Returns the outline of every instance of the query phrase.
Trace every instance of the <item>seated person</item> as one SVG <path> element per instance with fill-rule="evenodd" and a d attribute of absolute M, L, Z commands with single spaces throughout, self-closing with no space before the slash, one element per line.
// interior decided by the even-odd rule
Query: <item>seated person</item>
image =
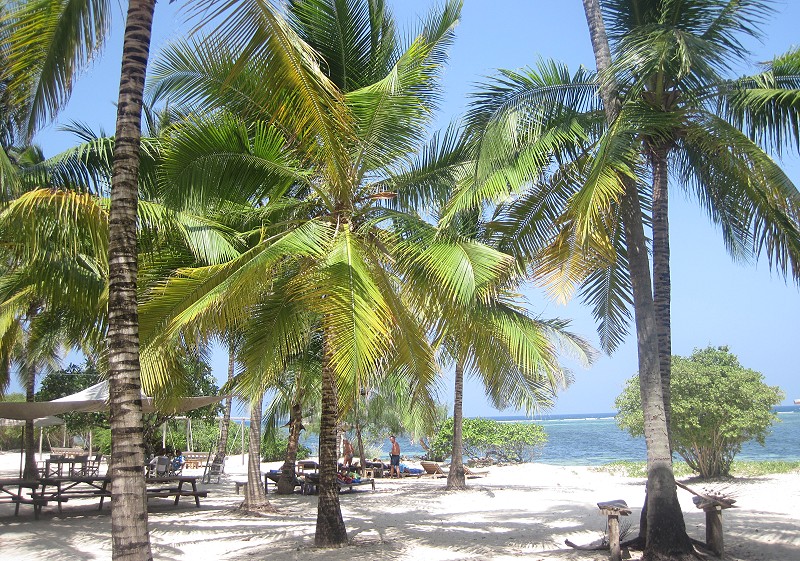
<path fill-rule="evenodd" d="M 171 469 L 173 473 L 177 473 L 181 472 L 186 459 L 184 457 L 182 454 L 182 451 L 175 449 L 175 455 L 172 460 L 171 465 Z"/>

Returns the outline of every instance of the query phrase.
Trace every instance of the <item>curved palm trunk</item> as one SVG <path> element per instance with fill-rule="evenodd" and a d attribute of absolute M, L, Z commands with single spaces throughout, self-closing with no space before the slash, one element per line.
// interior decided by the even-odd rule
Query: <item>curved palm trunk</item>
<path fill-rule="evenodd" d="M 267 499 L 265 491 L 261 478 L 261 460 L 260 456 L 261 442 L 261 431 L 263 396 L 262 394 L 255 401 L 251 402 L 250 423 L 248 434 L 248 483 L 245 494 L 245 499 L 242 508 L 248 512 L 275 512 L 273 508 Z"/>
<path fill-rule="evenodd" d="M 319 446 L 320 479 L 317 521 L 316 525 L 315 542 L 316 546 L 334 546 L 346 543 L 347 535 L 341 511 L 338 492 L 337 474 L 338 462 L 337 450 L 338 396 L 335 375 L 330 365 L 330 355 L 326 338 L 323 344 L 322 387 L 322 396 L 320 425 Z"/>
<path fill-rule="evenodd" d="M 659 348 L 659 359 L 663 400 L 667 427 L 670 428 L 671 412 L 671 392 L 670 388 L 671 370 L 671 300 L 670 255 L 668 212 L 668 147 L 662 145 L 651 148 L 650 156 L 653 178 L 653 290 Z"/>
<path fill-rule="evenodd" d="M 297 401 L 292 404 L 290 413 L 288 443 L 286 455 L 277 484 L 277 490 L 278 494 L 292 494 L 294 491 L 295 467 L 299 445 L 300 434 L 303 429 L 302 418 L 302 408 L 300 404 L 300 397 L 299 395 Z"/>
<path fill-rule="evenodd" d="M 645 422 L 644 429 L 647 448 L 648 472 L 646 510 L 647 524 L 644 560 L 691 558 L 693 548 L 686 532 L 672 469 L 671 454 L 664 405 L 658 350 L 658 338 L 647 249 L 638 191 L 633 181 L 623 179 L 625 191 L 622 203 L 622 219 L 625 232 L 633 294 L 639 364 L 640 391 Z M 588 25 L 599 73 L 607 72 L 611 63 L 611 57 L 598 0 L 583 0 Z M 604 81 L 600 89 L 608 122 L 612 122 L 618 115 L 619 103 L 615 89 Z"/>
<path fill-rule="evenodd" d="M 130 0 L 128 10 L 124 38 L 115 140 L 109 223 L 109 300 L 108 304 L 109 386 L 111 413 L 112 448 L 110 470 L 112 485 L 112 556 L 114 560 L 152 560 L 148 528 L 147 506 L 145 492 L 138 325 L 136 289 L 137 275 L 137 189 L 141 127 L 142 97 L 148 58 L 155 0 Z"/>
<path fill-rule="evenodd" d="M 24 479 L 34 479 L 38 478 L 38 471 L 35 456 L 35 429 L 33 420 L 26 420 L 24 430 L 24 438 L 23 445 L 25 457 L 25 463 L 23 475 Z M 31 369 L 25 374 L 26 396 L 26 402 L 33 402 L 35 397 L 35 372 Z"/>
<path fill-rule="evenodd" d="M 222 462 L 227 454 L 227 450 L 232 404 L 232 398 L 228 397 L 225 401 L 225 405 L 222 423 L 220 427 L 220 434 L 218 442 L 215 460 L 218 462 Z M 235 372 L 235 345 L 230 342 L 229 349 L 229 355 L 227 381 L 229 382 L 233 379 Z"/>
<path fill-rule="evenodd" d="M 453 440 L 450 469 L 448 475 L 446 488 L 449 490 L 460 490 L 466 488 L 465 475 L 463 465 L 463 439 L 462 435 L 463 421 L 463 398 L 464 378 L 463 365 L 459 360 L 455 367 L 455 382 L 453 424 Z"/>

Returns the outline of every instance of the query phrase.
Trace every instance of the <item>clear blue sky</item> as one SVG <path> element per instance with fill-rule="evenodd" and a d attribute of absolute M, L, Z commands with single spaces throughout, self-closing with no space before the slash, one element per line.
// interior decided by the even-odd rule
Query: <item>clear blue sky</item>
<path fill-rule="evenodd" d="M 763 372 L 768 383 L 782 387 L 788 401 L 800 397 L 800 380 L 795 352 L 800 321 L 800 296 L 797 288 L 769 271 L 766 262 L 755 264 L 733 264 L 727 256 L 718 233 L 692 201 L 687 199 L 677 185 L 672 186 L 671 197 L 673 354 L 688 355 L 696 347 L 727 344 L 745 366 Z M 573 68 L 581 64 L 595 66 L 580 0 L 467 0 L 444 78 L 445 94 L 437 126 L 443 126 L 463 113 L 474 85 L 497 68 L 517 68 L 535 63 L 541 57 L 558 59 Z M 78 81 L 72 100 L 59 117 L 60 124 L 75 120 L 113 133 L 119 72 L 123 16 L 117 11 L 113 33 L 102 58 Z M 602 356 L 590 370 L 572 364 L 576 382 L 561 395 L 553 413 L 585 413 L 613 411 L 613 402 L 625 380 L 637 371 L 635 338 L 631 336 L 613 356 Z M 797 29 L 800 16 L 800 2 L 788 0 L 776 4 L 778 14 L 767 23 L 764 43 L 749 42 L 755 61 L 765 61 L 799 43 Z M 533 314 L 572 319 L 572 330 L 597 343 L 595 325 L 587 308 L 576 301 L 565 307 L 546 300 L 537 289 L 527 291 Z M 168 38 L 186 27 L 176 7 L 162 0 L 157 6 L 153 44 L 154 57 Z M 469 416 L 502 414 L 489 407 L 478 384 L 468 381 L 465 394 L 465 414 Z M 410 24 L 425 13 L 432 2 L 424 0 L 390 1 L 400 24 Z M 74 141 L 67 133 L 57 131 L 57 124 L 42 131 L 37 138 L 48 157 L 72 145 Z M 217 352 L 213 364 L 215 374 L 222 380 L 228 364 L 225 354 Z M 800 161 L 796 157 L 784 163 L 795 183 L 800 183 Z M 452 403 L 450 383 L 445 381 L 441 399 Z M 755 68 L 741 68 L 742 73 L 753 72 Z"/>

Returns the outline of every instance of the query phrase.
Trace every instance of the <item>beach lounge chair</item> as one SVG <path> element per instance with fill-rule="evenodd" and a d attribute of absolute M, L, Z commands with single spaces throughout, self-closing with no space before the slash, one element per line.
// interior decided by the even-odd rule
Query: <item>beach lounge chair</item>
<path fill-rule="evenodd" d="M 422 467 L 425 471 L 425 475 L 428 475 L 436 477 L 442 477 L 447 476 L 449 472 L 448 468 L 440 466 L 438 463 L 430 461 L 424 461 L 424 460 L 420 462 Z"/>
<path fill-rule="evenodd" d="M 463 467 L 465 474 L 465 476 L 471 478 L 482 477 L 488 474 L 490 472 L 486 469 L 471 469 L 465 465 Z"/>

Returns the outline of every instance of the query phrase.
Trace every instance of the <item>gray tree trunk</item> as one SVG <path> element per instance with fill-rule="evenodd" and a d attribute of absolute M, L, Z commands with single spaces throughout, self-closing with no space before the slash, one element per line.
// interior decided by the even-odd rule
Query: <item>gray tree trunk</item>
<path fill-rule="evenodd" d="M 220 427 L 220 435 L 217 446 L 216 456 L 215 461 L 222 462 L 227 454 L 227 450 L 229 433 L 232 404 L 232 398 L 228 397 L 225 401 L 225 405 L 222 423 Z M 235 345 L 232 341 L 229 345 L 229 355 L 227 381 L 229 382 L 233 379 L 235 372 Z"/>
<path fill-rule="evenodd" d="M 25 462 L 23 474 L 23 478 L 28 479 L 38 479 L 38 472 L 35 454 L 35 428 L 33 420 L 26 420 L 24 428 L 24 437 L 23 446 L 25 458 Z M 26 402 L 34 402 L 35 398 L 35 382 L 36 376 L 35 372 L 32 368 L 24 367 L 25 371 L 23 378 L 25 383 L 26 393 Z"/>
<path fill-rule="evenodd" d="M 248 483 L 245 494 L 245 498 L 242 508 L 248 512 L 274 512 L 274 509 L 267 499 L 261 476 L 261 459 L 260 455 L 263 394 L 250 403 L 250 424 L 248 434 Z"/>
<path fill-rule="evenodd" d="M 326 337 L 323 342 L 322 393 L 319 444 L 320 477 L 318 509 L 315 538 L 315 545 L 326 547 L 337 546 L 347 542 L 347 534 L 340 507 L 337 477 L 338 466 L 337 443 L 337 429 L 339 414 L 337 384 L 334 373 L 330 365 L 330 352 Z"/>
<path fill-rule="evenodd" d="M 302 408 L 300 402 L 300 396 L 298 395 L 297 400 L 291 407 L 289 425 L 289 431 L 287 449 L 285 460 L 281 470 L 281 474 L 277 483 L 277 492 L 280 494 L 293 494 L 295 485 L 294 484 L 296 474 L 295 467 L 299 445 L 300 434 L 303 429 L 302 418 Z"/>
<path fill-rule="evenodd" d="M 640 391 L 645 422 L 644 429 L 647 447 L 648 473 L 646 509 L 647 525 L 644 561 L 691 558 L 693 548 L 686 532 L 682 513 L 677 498 L 677 490 L 672 469 L 671 454 L 664 405 L 658 349 L 658 337 L 647 248 L 638 191 L 633 181 L 623 179 L 625 191 L 622 207 L 622 218 L 625 231 L 633 293 L 639 367 Z M 600 92 L 608 122 L 613 122 L 617 117 L 620 105 L 615 86 L 607 74 L 611 63 L 611 55 L 598 0 L 583 0 L 598 71 L 602 78 Z"/>
<path fill-rule="evenodd" d="M 663 400 L 667 427 L 670 428 L 671 410 L 671 286 L 668 208 L 668 161 L 669 147 L 661 145 L 653 147 L 650 151 L 650 158 L 653 177 L 653 285 L 653 289 L 659 347 L 659 359 Z"/>
<path fill-rule="evenodd" d="M 147 503 L 145 493 L 138 322 L 136 287 L 137 279 L 137 222 L 139 150 L 141 130 L 142 97 L 149 51 L 155 0 L 129 0 L 124 37 L 115 139 L 109 222 L 109 325 L 108 329 L 110 420 L 112 439 L 111 460 L 109 470 L 112 482 L 112 512 L 111 516 L 112 558 L 116 561 L 152 560 L 148 526 Z"/>
<path fill-rule="evenodd" d="M 451 456 L 451 462 L 446 485 L 447 490 L 461 490 L 466 488 L 466 481 L 463 464 L 463 438 L 462 434 L 463 422 L 463 399 L 464 377 L 463 366 L 461 362 L 457 360 L 455 368 L 455 384 L 453 418 L 453 440 Z"/>

